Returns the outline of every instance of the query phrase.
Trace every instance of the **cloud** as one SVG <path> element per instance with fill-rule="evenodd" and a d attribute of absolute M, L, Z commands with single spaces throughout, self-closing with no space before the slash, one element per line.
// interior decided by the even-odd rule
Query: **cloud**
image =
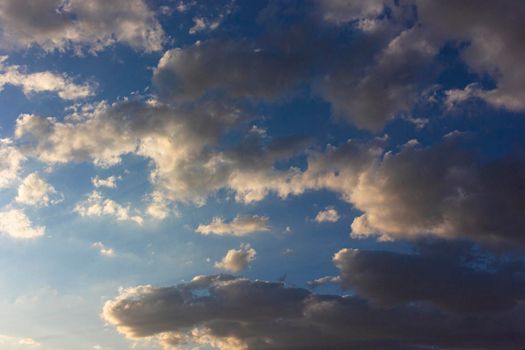
<path fill-rule="evenodd" d="M 374 251 L 351 249 L 342 249 L 334 255 L 333 262 L 341 270 L 341 275 L 334 281 L 346 288 L 351 288 L 360 295 L 383 306 L 392 306 L 412 302 L 427 302 L 446 310 L 457 312 L 497 312 L 513 308 L 525 298 L 525 267 L 520 261 L 507 261 L 496 259 L 489 259 L 485 255 L 478 256 L 465 245 L 459 249 L 451 243 L 441 243 L 441 245 L 429 245 L 416 254 L 410 254 L 382 251 Z"/>
<path fill-rule="evenodd" d="M 235 98 L 252 98 L 273 99 L 290 90 L 302 79 L 304 64 L 293 55 L 262 50 L 248 42 L 226 41 L 203 41 L 184 49 L 177 48 L 167 51 L 160 60 L 153 77 L 154 83 L 161 95 L 166 98 L 185 101 L 197 98 L 204 95 L 210 90 L 217 90 Z"/>
<path fill-rule="evenodd" d="M 384 239 L 397 238 L 411 238 L 422 235 L 431 234 L 446 238 L 465 238 L 491 245 L 518 243 L 523 244 L 520 233 L 524 228 L 518 213 L 525 207 L 521 188 L 518 184 L 525 169 L 524 160 L 519 155 L 505 160 L 498 160 L 481 164 L 472 153 L 466 151 L 452 136 L 439 145 L 426 148 L 415 146 L 407 146 L 398 153 L 387 153 L 380 162 L 374 163 L 361 174 L 358 182 L 349 195 L 350 200 L 363 214 L 355 219 L 352 224 L 352 235 L 357 238 L 377 234 L 382 235 Z"/>
<path fill-rule="evenodd" d="M 255 249 L 251 248 L 249 244 L 241 244 L 240 249 L 237 250 L 233 249 L 229 250 L 222 260 L 214 264 L 215 267 L 234 273 L 238 273 L 246 269 L 251 262 L 255 259 L 256 253 Z"/>
<path fill-rule="evenodd" d="M 71 0 L 66 2 L 61 0 L 44 0 L 36 2 L 29 0 L 18 1 L 8 0 L 0 2 L 0 28 L 3 48 L 26 48 L 37 45 L 46 51 L 74 49 L 79 54 L 86 49 L 93 53 L 101 50 L 116 43 L 126 44 L 137 50 L 149 52 L 161 50 L 166 35 L 154 15 L 143 0 L 116 0 L 109 3 L 103 0 Z"/>
<path fill-rule="evenodd" d="M 120 163 L 121 157 L 127 154 L 134 154 L 151 160 L 153 165 L 149 180 L 170 199 L 203 202 L 209 193 L 218 190 L 227 181 L 230 163 L 221 153 L 212 152 L 210 147 L 215 145 L 221 135 L 239 120 L 239 109 L 214 102 L 202 103 L 197 106 L 172 107 L 153 100 L 124 100 L 110 105 L 103 103 L 93 105 L 69 116 L 66 121 L 26 114 L 19 117 L 16 123 L 15 135 L 18 141 L 24 143 L 24 153 L 48 164 L 89 161 L 98 166 L 107 167 Z"/>
<path fill-rule="evenodd" d="M 225 235 L 244 236 L 256 232 L 260 232 L 269 231 L 268 222 L 268 217 L 260 216 L 259 215 L 245 216 L 237 215 L 231 222 L 225 222 L 221 217 L 214 217 L 211 223 L 207 225 L 202 224 L 197 227 L 196 232 L 206 235 L 214 234 L 217 235 Z"/>
<path fill-rule="evenodd" d="M 390 308 L 377 308 L 354 296 L 318 295 L 301 288 L 286 287 L 283 283 L 256 281 L 220 275 L 195 277 L 191 282 L 172 287 L 160 288 L 149 286 L 122 289 L 116 298 L 105 303 L 103 310 L 103 318 L 128 338 L 137 339 L 154 336 L 167 347 L 209 345 L 222 349 L 346 349 L 350 348 L 369 349 L 385 348 L 394 349 L 415 349 L 429 347 L 464 349 L 480 348 L 491 349 L 511 348 L 524 341 L 523 305 L 518 305 L 515 309 L 503 313 L 473 314 L 463 315 L 441 312 L 431 308 L 409 305 Z"/>
<path fill-rule="evenodd" d="M 40 348 L 41 344 L 35 340 L 31 338 L 22 338 L 13 336 L 5 335 L 0 334 L 0 345 L 4 346 L 7 348 L 15 350 L 20 349 L 31 349 Z"/>
<path fill-rule="evenodd" d="M 380 11 L 384 8 L 381 1 L 368 2 L 364 5 L 353 2 L 319 2 L 318 6 L 305 6 L 301 11 L 289 4 L 273 4 L 261 12 L 259 19 L 263 32 L 261 38 L 253 40 L 206 40 L 189 47 L 169 50 L 160 60 L 154 75 L 154 84 L 163 98 L 179 101 L 185 101 L 216 93 L 235 99 L 278 101 L 296 93 L 301 84 L 311 86 L 311 91 L 331 104 L 335 116 L 364 128 L 376 131 L 381 130 L 385 123 L 398 115 L 407 114 L 434 80 L 438 71 L 432 64 L 439 48 L 427 39 L 417 27 L 406 29 L 406 23 L 416 15 L 405 6 L 392 4 L 391 20 L 377 20 L 376 30 L 364 30 L 363 26 L 353 25 L 351 29 L 360 35 L 348 35 L 348 28 L 336 30 L 325 22 L 331 18 L 335 20 L 335 13 L 344 14 L 338 8 L 355 8 L 358 13 L 368 7 L 367 13 Z M 291 24 L 285 25 L 274 19 L 287 11 L 302 13 Z M 323 15 L 319 19 L 316 10 Z"/>
<path fill-rule="evenodd" d="M 480 75 L 488 74 L 495 82 L 495 88 L 484 89 L 479 87 L 473 90 L 471 96 L 482 98 L 492 105 L 518 111 L 525 109 L 525 69 L 521 63 L 525 57 L 525 50 L 520 43 L 520 37 L 519 33 L 525 31 L 525 25 L 522 19 L 525 14 L 525 7 L 521 4 L 511 0 L 502 1 L 497 4 L 489 1 L 476 2 L 471 0 L 449 1 L 431 0 L 433 1 L 416 1 L 419 20 L 423 29 L 429 37 L 435 38 L 443 43 L 453 41 L 457 43 L 464 42 L 469 43 L 461 52 L 462 58 L 472 71 Z"/>
<path fill-rule="evenodd" d="M 398 150 L 385 152 L 386 138 L 377 138 L 364 142 L 349 141 L 338 147 L 328 145 L 324 152 L 308 151 L 306 168 L 277 169 L 274 164 L 305 152 L 306 141 L 300 138 L 266 139 L 264 135 L 250 133 L 237 144 L 219 148 L 221 136 L 242 125 L 239 109 L 210 101 L 194 106 L 172 107 L 155 100 L 128 100 L 109 105 L 102 103 L 62 121 L 25 114 L 17 119 L 15 139 L 23 145 L 21 151 L 46 163 L 53 164 L 75 161 L 90 161 L 99 166 L 109 166 L 120 163 L 122 155 L 134 154 L 150 160 L 152 164 L 150 179 L 157 193 L 162 192 L 162 199 L 151 201 L 150 217 L 164 218 L 170 201 L 189 201 L 202 206 L 210 194 L 222 189 L 230 189 L 238 202 L 251 203 L 262 200 L 272 192 L 282 198 L 316 190 L 328 190 L 338 194 L 363 214 L 352 222 L 352 234 L 354 238 L 377 236 L 384 240 L 395 239 L 412 239 L 427 235 L 434 235 L 445 238 L 467 238 L 489 245 L 523 244 L 521 214 L 525 205 L 521 182 L 525 168 L 523 156 L 510 154 L 506 159 L 483 162 L 464 146 L 466 136 L 456 133 L 449 134 L 439 143 L 424 148 L 416 142 L 409 142 Z M 243 226 L 252 227 L 253 221 L 240 218 L 229 223 L 217 218 L 213 223 L 196 228 L 203 233 L 212 233 L 215 226 L 217 234 L 243 234 Z M 255 228 L 260 229 L 260 222 L 255 222 Z"/>
<path fill-rule="evenodd" d="M 16 239 L 30 239 L 43 236 L 45 232 L 45 226 L 34 226 L 30 219 L 26 216 L 25 212 L 20 209 L 5 208 L 0 211 L 0 233 Z"/>
<path fill-rule="evenodd" d="M 54 204 L 60 201 L 61 199 L 57 197 L 58 194 L 54 187 L 46 182 L 35 172 L 27 176 L 18 187 L 18 192 L 15 201 L 22 204 L 34 206 L 47 206 L 50 204 Z M 53 199 L 50 195 L 54 195 L 58 198 Z"/>
<path fill-rule="evenodd" d="M 125 207 L 109 198 L 104 198 L 98 191 L 92 191 L 85 200 L 76 204 L 74 211 L 81 216 L 86 217 L 93 216 L 97 217 L 104 216 L 110 216 L 119 221 L 132 221 L 140 225 L 144 222 L 143 218 L 138 214 L 133 214 L 129 207 Z"/>
<path fill-rule="evenodd" d="M 21 88 L 25 95 L 33 93 L 50 92 L 57 93 L 60 98 L 67 100 L 73 100 L 85 98 L 94 95 L 94 87 L 89 84 L 78 85 L 64 74 L 59 74 L 48 71 L 29 73 L 23 72 L 20 67 L 15 65 L 7 66 L 4 64 L 8 57 L 6 56 L 0 56 L 0 92 L 4 89 L 5 85 L 13 85 Z"/>
<path fill-rule="evenodd" d="M 113 175 L 106 178 L 101 178 L 97 176 L 91 179 L 92 182 L 96 189 L 97 188 L 103 187 L 112 188 L 116 188 L 117 186 L 117 181 L 122 179 L 122 177 L 120 176 L 115 176 Z"/>
<path fill-rule="evenodd" d="M 328 222 L 337 222 L 340 218 L 340 216 L 336 209 L 332 208 L 326 208 L 326 210 L 319 211 L 315 218 L 315 221 L 319 223 Z"/>
<path fill-rule="evenodd" d="M 14 181 L 18 179 L 18 174 L 22 167 L 22 163 L 26 158 L 17 148 L 13 146 L 12 140 L 8 139 L 0 139 L 0 188 L 5 188 L 10 186 Z"/>
<path fill-rule="evenodd" d="M 151 217 L 158 220 L 163 220 L 169 216 L 172 211 L 170 208 L 170 202 L 162 192 L 158 191 L 153 191 L 149 196 L 150 201 L 146 209 L 146 213 Z"/>
<path fill-rule="evenodd" d="M 364 1 L 344 0 L 323 0 L 321 1 L 316 1 L 316 3 L 323 19 L 334 24 L 344 24 L 348 22 L 362 18 L 375 17 L 381 14 L 385 7 L 385 3 L 389 3 L 389 1 L 381 0 L 374 0 L 363 2 Z"/>
<path fill-rule="evenodd" d="M 504 1 L 501 7 L 486 1 L 480 6 L 471 0 L 451 1 L 348 1 L 330 0 L 310 2 L 299 10 L 291 4 L 272 4 L 259 13 L 260 37 L 250 40 L 212 40 L 200 41 L 192 46 L 168 50 L 160 60 L 154 75 L 154 84 L 162 97 L 174 100 L 185 101 L 216 93 L 235 99 L 277 101 L 296 93 L 300 84 L 310 86 L 312 92 L 329 102 L 336 117 L 350 122 L 362 128 L 380 132 L 388 121 L 400 116 L 410 117 L 415 106 L 431 103 L 427 95 L 434 90 L 444 88 L 437 85 L 439 74 L 448 68 L 439 63 L 439 54 L 446 45 L 458 46 L 461 57 L 471 70 L 480 77 L 487 76 L 494 80 L 495 88 L 483 88 L 477 84 L 462 94 L 463 99 L 474 97 L 481 98 L 494 106 L 517 111 L 524 110 L 525 72 L 520 63 L 525 56 L 525 50 L 521 49 L 519 31 L 523 26 L 521 19 L 525 9 L 512 0 Z M 274 19 L 287 12 L 298 14 L 286 25 Z M 196 18 L 195 31 L 206 28 L 203 18 Z M 464 88 L 452 88 L 456 96 Z"/>
<path fill-rule="evenodd" d="M 452 133 L 435 145 L 424 147 L 415 142 L 409 142 L 397 151 L 383 151 L 384 140 L 378 139 L 365 142 L 350 141 L 338 147 L 328 146 L 325 152 L 310 152 L 305 170 L 294 169 L 243 174 L 237 182 L 229 182 L 240 198 L 258 200 L 273 192 L 284 198 L 291 195 L 299 195 L 311 190 L 328 190 L 338 194 L 363 213 L 352 222 L 352 237 L 357 238 L 376 236 L 383 240 L 402 239 L 415 239 L 430 235 L 449 239 L 458 238 L 469 239 L 491 246 L 513 246 L 525 244 L 521 233 L 524 228 L 520 213 L 525 210 L 524 189 L 520 184 L 525 168 L 523 156 L 519 154 L 509 155 L 504 159 L 482 162 L 476 154 L 468 150 L 467 137 L 458 133 Z"/>
<path fill-rule="evenodd" d="M 111 257 L 115 255 L 115 251 L 111 248 L 106 247 L 102 242 L 96 242 L 92 244 L 92 248 L 94 248 L 98 250 L 100 254 L 101 255 L 107 257 Z"/>

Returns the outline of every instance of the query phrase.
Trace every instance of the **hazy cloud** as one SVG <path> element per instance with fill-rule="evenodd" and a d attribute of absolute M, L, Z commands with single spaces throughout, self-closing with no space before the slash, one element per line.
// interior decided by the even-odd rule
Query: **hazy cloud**
<path fill-rule="evenodd" d="M 244 236 L 252 233 L 259 232 L 269 231 L 268 222 L 268 218 L 263 216 L 254 215 L 250 216 L 245 216 L 237 215 L 231 222 L 225 222 L 221 217 L 214 217 L 211 223 L 207 225 L 202 224 L 197 227 L 196 232 L 206 235 L 214 234 L 217 235 L 225 235 Z"/>

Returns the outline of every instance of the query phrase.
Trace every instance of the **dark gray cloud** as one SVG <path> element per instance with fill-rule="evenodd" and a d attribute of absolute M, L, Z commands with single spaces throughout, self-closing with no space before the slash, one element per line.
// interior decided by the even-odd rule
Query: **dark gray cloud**
<path fill-rule="evenodd" d="M 304 289 L 287 287 L 280 283 L 254 281 L 226 276 L 201 276 L 188 283 L 173 287 L 159 288 L 144 286 L 123 290 L 117 298 L 105 304 L 103 314 L 105 320 L 114 325 L 129 338 L 139 338 L 155 336 L 167 347 L 189 343 L 210 345 L 223 349 L 375 349 L 379 348 L 400 349 L 421 349 L 429 347 L 444 349 L 509 349 L 523 346 L 525 335 L 523 305 L 519 304 L 513 310 L 501 313 L 472 314 L 466 315 L 446 313 L 422 306 L 408 305 L 391 308 L 377 308 L 357 297 L 345 297 L 313 294 Z"/>
<path fill-rule="evenodd" d="M 488 74 L 495 82 L 496 86 L 492 89 L 484 89 L 479 87 L 466 93 L 463 98 L 474 97 L 482 98 L 492 105 L 513 110 L 525 110 L 525 70 L 522 63 L 525 58 L 525 49 L 521 43 L 525 30 L 525 5 L 522 1 L 506 0 L 496 2 L 488 0 L 455 0 L 416 1 L 419 19 L 422 29 L 431 40 L 441 43 L 446 42 L 467 43 L 466 47 L 461 53 L 464 60 L 473 71 L 481 75 Z"/>
<path fill-rule="evenodd" d="M 352 288 L 360 295 L 380 305 L 389 306 L 419 301 L 428 302 L 446 310 L 458 312 L 494 312 L 510 309 L 525 299 L 525 266 L 519 261 L 500 259 L 487 255 L 477 255 L 467 244 L 444 243 L 427 245 L 416 254 L 411 254 L 382 251 L 373 251 L 350 249 L 342 249 L 333 258 L 334 263 L 341 271 L 338 280 L 331 279 L 327 282 L 338 282 L 345 288 Z"/>
<path fill-rule="evenodd" d="M 416 31 L 405 31 L 400 21 L 378 22 L 374 30 L 354 28 L 355 33 L 349 34 L 325 22 L 323 16 L 319 17 L 315 6 L 271 3 L 259 16 L 259 23 L 265 32 L 261 39 L 213 40 L 199 42 L 192 46 L 168 51 L 160 61 L 154 76 L 154 82 L 160 94 L 166 98 L 181 100 L 193 99 L 212 93 L 219 93 L 235 99 L 272 100 L 283 98 L 297 91 L 297 86 L 306 85 L 331 103 L 337 116 L 355 123 L 360 127 L 378 130 L 399 111 L 408 111 L 413 102 L 418 98 L 418 89 L 426 84 L 431 75 L 427 67 L 435 52 Z M 277 18 L 282 15 L 299 18 L 286 25 Z"/>
<path fill-rule="evenodd" d="M 496 82 L 496 88 L 484 91 L 479 85 L 447 91 L 449 105 L 473 97 L 482 98 L 494 106 L 523 111 L 524 73 L 521 63 L 525 55 L 520 42 L 525 15 L 524 6 L 512 0 L 504 1 L 500 5 L 490 1 L 373 1 L 367 2 L 330 0 L 317 2 L 277 4 L 271 2 L 259 17 L 259 23 L 264 32 L 261 37 L 232 40 L 217 39 L 200 42 L 192 46 L 168 51 L 160 61 L 154 77 L 155 84 L 162 95 L 180 100 L 196 98 L 214 92 L 219 92 L 229 97 L 265 100 L 282 98 L 291 95 L 301 83 L 329 102 L 336 117 L 352 122 L 359 127 L 377 131 L 382 129 L 386 122 L 399 115 L 409 115 L 415 104 L 428 102 L 426 91 L 436 88 L 436 77 L 445 67 L 437 63 L 437 55 L 446 44 L 465 45 L 460 55 L 470 69 L 481 76 L 488 75 Z M 277 20 L 285 16 L 288 22 Z"/>

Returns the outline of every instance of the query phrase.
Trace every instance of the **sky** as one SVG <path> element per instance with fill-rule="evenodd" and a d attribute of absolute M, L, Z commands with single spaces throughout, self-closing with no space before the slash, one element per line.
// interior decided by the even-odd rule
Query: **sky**
<path fill-rule="evenodd" d="M 518 0 L 303 0 L 299 1 L 227 0 L 0 0 L 0 348 L 8 350 L 321 350 L 434 349 L 475 350 L 522 349 L 525 345 L 525 59 L 525 2 Z"/>

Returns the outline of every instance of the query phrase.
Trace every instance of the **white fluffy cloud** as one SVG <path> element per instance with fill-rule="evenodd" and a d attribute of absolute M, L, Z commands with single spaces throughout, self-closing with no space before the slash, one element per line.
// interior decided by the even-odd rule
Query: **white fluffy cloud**
<path fill-rule="evenodd" d="M 19 209 L 5 208 L 0 211 L 0 233 L 4 234 L 12 238 L 19 239 L 27 239 L 36 238 L 44 235 L 46 229 L 42 226 L 34 226 L 30 219 L 26 215 L 23 211 Z"/>
<path fill-rule="evenodd" d="M 110 2 L 103 0 L 43 0 L 35 2 L 31 0 L 16 1 L 12 0 L 5 0 L 0 3 L 0 28 L 3 48 L 26 48 L 36 44 L 47 51 L 72 49 L 79 53 L 86 49 L 92 52 L 99 51 L 108 46 L 118 43 L 124 43 L 136 49 L 148 52 L 161 50 L 165 35 L 153 12 L 143 0 L 114 0 Z"/>
<path fill-rule="evenodd" d="M 214 266 L 221 269 L 234 273 L 238 273 L 246 269 L 253 260 L 255 259 L 256 253 L 255 249 L 251 248 L 249 244 L 241 244 L 240 249 L 233 249 L 229 250 L 222 260 L 215 263 Z"/>
<path fill-rule="evenodd" d="M 319 223 L 326 222 L 336 222 L 340 219 L 340 215 L 339 214 L 335 208 L 326 208 L 325 210 L 319 211 L 315 218 L 315 221 Z"/>
<path fill-rule="evenodd" d="M 104 198 L 99 192 L 93 191 L 85 200 L 76 204 L 74 211 L 81 216 L 86 217 L 93 216 L 97 217 L 106 216 L 114 217 L 117 221 L 132 221 L 140 225 L 144 222 L 143 218 L 138 214 L 132 213 L 131 209 L 120 204 L 108 198 Z"/>
<path fill-rule="evenodd" d="M 16 148 L 12 145 L 12 141 L 9 139 L 0 139 L 0 188 L 5 188 L 11 185 L 18 177 L 19 171 L 21 170 L 23 161 L 25 160 L 25 156 Z"/>
<path fill-rule="evenodd" d="M 15 201 L 22 204 L 36 206 L 48 206 L 49 204 L 53 204 L 60 200 L 57 196 L 57 191 L 49 184 L 45 181 L 36 173 L 32 173 L 25 178 L 19 186 L 17 196 L 15 197 Z M 52 198 L 53 196 L 57 198 Z"/>
<path fill-rule="evenodd" d="M 214 234 L 217 235 L 226 235 L 243 236 L 257 232 L 269 231 L 268 222 L 268 218 L 263 216 L 256 215 L 246 216 L 237 215 L 231 222 L 225 222 L 221 217 L 214 217 L 211 223 L 206 225 L 202 224 L 197 227 L 196 232 L 206 235 Z"/>
<path fill-rule="evenodd" d="M 24 72 L 21 67 L 14 65 L 9 66 L 4 64 L 8 56 L 0 56 L 0 92 L 7 85 L 13 85 L 21 88 L 24 94 L 28 95 L 32 93 L 49 92 L 57 93 L 60 98 L 67 100 L 74 100 L 88 97 L 94 94 L 94 89 L 92 85 L 88 84 L 78 85 L 65 75 L 47 71 L 28 73 Z"/>

